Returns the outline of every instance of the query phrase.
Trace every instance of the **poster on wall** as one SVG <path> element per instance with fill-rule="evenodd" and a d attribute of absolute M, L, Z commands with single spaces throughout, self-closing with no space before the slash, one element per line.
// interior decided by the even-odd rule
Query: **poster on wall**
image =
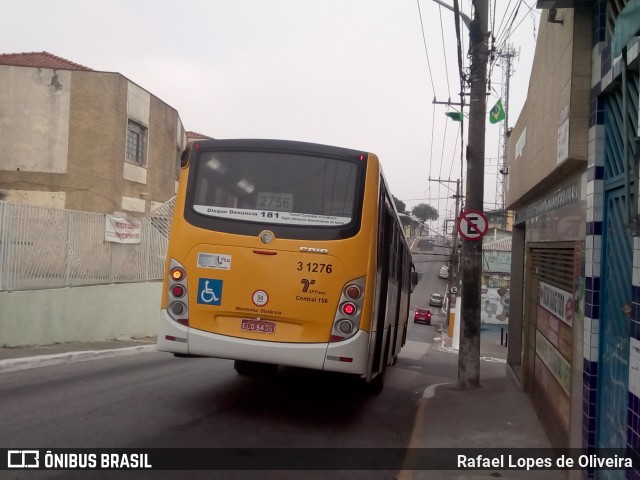
<path fill-rule="evenodd" d="M 560 319 L 568 325 L 572 327 L 573 317 L 573 294 L 560 289 L 544 282 L 540 281 L 540 294 L 539 305 Z"/>

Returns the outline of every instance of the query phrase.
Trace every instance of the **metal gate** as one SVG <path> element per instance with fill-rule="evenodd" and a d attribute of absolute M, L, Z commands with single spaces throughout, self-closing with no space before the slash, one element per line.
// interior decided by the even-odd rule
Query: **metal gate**
<path fill-rule="evenodd" d="M 538 355 L 543 346 L 538 345 L 538 340 L 544 340 L 544 334 L 539 333 L 538 314 L 540 300 L 539 295 L 540 281 L 568 292 L 574 292 L 574 242 L 549 242 L 545 244 L 531 244 L 528 254 L 530 260 L 528 273 L 530 289 L 527 302 L 527 310 L 529 314 L 529 321 L 535 325 L 534 329 L 528 328 L 525 334 L 529 353 L 532 357 L 529 361 L 529 367 L 527 373 L 531 387 L 532 400 L 553 446 L 559 448 L 567 448 L 569 444 L 569 418 L 560 406 L 571 403 L 570 395 L 565 397 L 555 372 L 548 368 Z M 565 360 L 571 365 L 572 359 L 570 354 Z M 573 338 L 573 332 L 567 338 Z M 562 337 L 562 332 L 557 334 Z M 567 379 L 570 384 L 572 379 Z"/>
<path fill-rule="evenodd" d="M 602 241 L 601 275 L 600 330 L 597 446 L 601 448 L 625 448 L 627 440 L 627 419 L 629 366 L 630 314 L 632 287 L 633 243 L 629 225 L 635 211 L 635 181 L 637 174 L 635 138 L 638 124 L 638 75 L 635 73 L 627 78 L 623 78 L 622 87 L 605 96 L 604 211 Z M 598 478 L 616 479 L 625 477 L 624 471 L 598 471 Z"/>

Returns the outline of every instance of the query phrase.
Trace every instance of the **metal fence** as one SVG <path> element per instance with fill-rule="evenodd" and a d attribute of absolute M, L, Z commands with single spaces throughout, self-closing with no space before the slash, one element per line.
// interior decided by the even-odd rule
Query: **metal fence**
<path fill-rule="evenodd" d="M 105 241 L 106 218 L 103 214 L 37 207 L 0 201 L 0 291 L 10 291 L 144 281 L 161 279 L 163 275 L 168 235 L 171 222 L 174 199 L 141 220 L 141 242 L 136 244 L 119 244 Z"/>

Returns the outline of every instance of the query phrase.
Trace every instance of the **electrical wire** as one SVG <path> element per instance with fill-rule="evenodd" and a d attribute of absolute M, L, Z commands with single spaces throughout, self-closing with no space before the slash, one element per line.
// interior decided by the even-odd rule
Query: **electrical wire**
<path fill-rule="evenodd" d="M 445 71 L 445 76 L 447 83 L 448 99 L 451 99 L 451 94 L 449 82 L 448 63 L 447 61 L 446 46 L 444 35 L 444 27 L 442 19 L 442 8 L 443 7 L 439 6 L 439 15 L 441 30 L 442 46 L 444 54 L 443 59 L 444 57 Z"/>
<path fill-rule="evenodd" d="M 534 32 L 534 38 L 535 36 L 536 25 L 535 18 L 535 12 L 533 11 L 533 7 L 529 7 L 524 1 L 522 1 L 530 10 L 522 18 L 515 27 L 513 27 L 509 33 L 498 47 L 499 50 L 503 50 L 505 47 L 509 39 L 518 29 L 527 18 L 534 18 L 533 26 Z"/>
<path fill-rule="evenodd" d="M 514 7 L 514 11 L 512 15 L 510 15 L 509 26 L 503 31 L 499 35 L 496 40 L 496 44 L 499 46 L 498 49 L 506 44 L 507 39 L 510 37 L 513 31 L 513 24 L 517 18 L 520 7 L 524 0 L 519 0 L 516 6 Z"/>
<path fill-rule="evenodd" d="M 489 64 L 488 87 L 497 93 L 491 83 L 495 66 L 499 66 L 501 58 L 500 54 L 506 48 L 511 48 L 508 44 L 514 33 L 529 18 L 535 18 L 536 13 L 530 5 L 524 0 L 489 0 L 490 20 L 492 35 L 491 55 Z M 468 58 L 463 53 L 464 37 L 461 32 L 460 21 L 460 0 L 453 0 L 458 70 L 460 84 L 461 112 L 465 111 L 465 91 L 468 87 L 468 68 L 464 65 Z M 456 130 L 455 146 L 449 172 L 450 180 L 454 167 L 459 144 L 460 183 L 461 187 L 460 192 L 464 198 L 466 176 L 465 171 L 466 161 L 464 157 L 465 147 L 464 119 Z M 420 0 L 417 1 L 423 44 L 428 66 L 428 72 L 435 101 L 435 85 L 433 75 L 442 71 L 434 72 L 431 67 L 423 18 L 421 10 Z M 444 207 L 446 211 L 450 206 L 450 197 L 441 195 L 441 188 L 440 184 L 436 193 L 429 183 L 427 198 L 411 199 L 406 201 L 438 201 L 438 212 L 441 206 L 440 202 L 445 201 Z M 432 178 L 435 144 L 434 146 L 436 115 L 435 103 L 432 112 L 431 138 L 429 156 L 429 178 Z M 445 168 L 444 161 L 447 142 L 451 140 L 448 136 L 447 123 L 445 125 L 439 169 L 439 176 Z M 447 57 L 445 52 L 444 65 L 444 71 L 449 97 L 451 96 Z M 439 13 L 443 50 L 446 46 L 443 15 L 440 7 Z M 477 13 L 477 0 L 467 0 L 466 4 L 471 5 L 472 12 Z M 485 176 L 489 178 L 496 177 L 497 173 L 485 170 Z M 498 4 L 507 4 L 503 9 L 498 10 Z M 495 202 L 485 201 L 486 205 L 495 205 Z M 491 167 L 485 164 L 485 169 Z"/>
<path fill-rule="evenodd" d="M 420 0 L 416 0 L 419 14 L 421 32 L 423 41 L 423 45 L 427 61 L 429 76 L 431 83 L 434 101 L 436 97 L 435 85 L 433 77 L 427 45 L 423 19 L 421 11 Z M 431 136 L 429 158 L 429 177 L 431 177 L 433 154 L 433 143 L 435 124 L 435 104 L 433 104 L 432 113 L 431 132 Z M 429 184 L 428 189 L 429 193 L 431 188 Z"/>
<path fill-rule="evenodd" d="M 416 0 L 417 2 L 419 16 L 422 36 L 423 38 L 423 42 L 425 53 L 427 60 L 428 69 L 432 87 L 434 98 L 436 97 L 435 90 L 435 83 L 434 83 L 428 50 L 427 46 L 426 37 L 424 31 L 424 25 L 422 15 L 421 13 L 420 0 Z"/>

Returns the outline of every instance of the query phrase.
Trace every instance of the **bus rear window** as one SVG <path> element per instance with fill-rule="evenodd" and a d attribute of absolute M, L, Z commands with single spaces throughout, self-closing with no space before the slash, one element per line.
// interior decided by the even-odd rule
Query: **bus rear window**
<path fill-rule="evenodd" d="M 358 189 L 358 163 L 350 161 L 316 156 L 273 152 L 235 151 L 202 151 L 195 166 L 197 170 L 193 183 L 193 210 L 204 216 L 228 220 L 296 226 L 317 226 L 337 227 L 350 224 L 356 215 L 356 193 Z"/>

